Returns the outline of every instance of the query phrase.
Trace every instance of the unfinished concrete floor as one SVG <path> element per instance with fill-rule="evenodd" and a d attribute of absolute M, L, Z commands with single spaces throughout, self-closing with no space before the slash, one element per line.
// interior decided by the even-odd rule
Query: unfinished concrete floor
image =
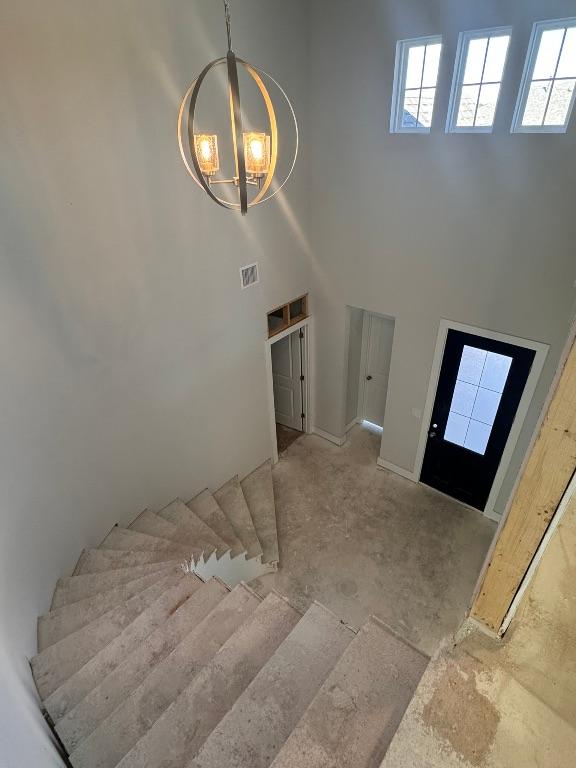
<path fill-rule="evenodd" d="M 576 496 L 573 496 L 565 515 L 553 536 L 533 580 L 509 629 L 501 641 L 490 638 L 470 624 L 459 645 L 442 648 L 430 663 L 386 755 L 382 768 L 553 768 L 573 768 L 576 764 L 576 597 L 574 586 L 576 579 Z"/>
<path fill-rule="evenodd" d="M 464 617 L 480 569 L 496 528 L 495 524 L 477 513 L 429 489 L 376 466 L 381 436 L 358 424 L 352 431 L 346 444 L 338 447 L 315 435 L 305 435 L 288 448 L 273 471 L 280 550 L 281 569 L 252 583 L 262 595 L 275 587 L 303 610 L 315 599 L 358 628 L 370 614 L 375 614 L 422 651 L 431 655 L 445 636 L 455 631 Z"/>

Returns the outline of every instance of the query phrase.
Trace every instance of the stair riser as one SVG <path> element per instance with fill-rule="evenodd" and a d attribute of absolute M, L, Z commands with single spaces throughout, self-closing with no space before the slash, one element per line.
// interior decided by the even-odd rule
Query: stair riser
<path fill-rule="evenodd" d="M 162 714 L 179 694 L 212 658 L 224 642 L 229 638 L 257 607 L 259 600 L 248 590 L 238 587 L 178 646 L 168 658 L 154 669 L 141 686 L 72 753 L 71 758 L 74 768 L 114 768 L 122 757 L 128 752 Z"/>
<path fill-rule="evenodd" d="M 56 730 L 70 753 L 85 739 L 126 699 L 135 691 L 157 665 L 161 663 L 174 649 L 217 605 L 228 593 L 226 587 L 217 580 L 212 580 L 196 591 L 151 635 L 128 657 L 80 702 L 56 723 Z"/>
<path fill-rule="evenodd" d="M 200 585 L 197 576 L 186 576 L 175 586 L 168 589 L 153 603 L 145 610 L 109 644 L 103 648 L 63 683 L 45 700 L 44 706 L 55 722 L 66 712 L 77 704 L 123 661 L 131 655 L 150 634 L 166 624 L 167 620 L 189 595 L 193 594 Z"/>

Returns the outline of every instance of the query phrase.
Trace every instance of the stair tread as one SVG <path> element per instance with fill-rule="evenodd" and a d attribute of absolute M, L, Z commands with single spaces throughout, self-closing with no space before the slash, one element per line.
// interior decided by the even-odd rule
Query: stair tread
<path fill-rule="evenodd" d="M 271 768 L 300 768 L 303 764 L 310 768 L 344 768 L 353 765 L 357 768 L 371 768 L 380 764 L 428 662 L 428 658 L 392 634 L 376 619 L 370 618 L 347 648 L 272 764 Z"/>
<path fill-rule="evenodd" d="M 271 592 L 248 619 L 225 643 L 211 661 L 144 735 L 119 764 L 118 768 L 140 768 L 144 765 L 160 765 L 164 768 L 181 768 L 196 754 L 205 740 L 295 626 L 300 618 L 300 614 L 278 595 Z"/>
<path fill-rule="evenodd" d="M 247 768 L 267 768 L 328 676 L 331 670 L 354 636 L 354 632 L 323 606 L 315 602 L 209 736 L 195 758 L 188 763 L 189 768 Z"/>
<path fill-rule="evenodd" d="M 204 583 L 196 575 L 183 575 L 183 578 L 173 586 L 167 589 L 106 645 L 99 650 L 71 675 L 43 702 L 46 710 L 55 720 L 78 703 L 111 672 L 138 648 L 141 643 L 159 627 L 164 625 L 171 614 L 192 594 Z"/>
<path fill-rule="evenodd" d="M 241 482 L 241 487 L 245 497 L 257 535 L 263 551 L 263 562 L 278 562 L 279 555 L 276 514 L 271 466 L 271 462 L 269 459 L 256 469 Z"/>
<path fill-rule="evenodd" d="M 217 533 L 213 530 L 180 499 L 176 499 L 157 513 L 162 517 L 177 525 L 180 529 L 190 534 L 204 549 L 205 557 L 207 557 L 214 551 L 221 555 L 230 548 L 225 541 L 220 538 Z"/>
<path fill-rule="evenodd" d="M 185 534 L 173 523 L 148 509 L 144 509 L 128 526 L 128 531 L 135 531 L 159 538 L 172 540 L 179 544 L 184 543 L 187 547 L 194 543 L 188 540 Z"/>
<path fill-rule="evenodd" d="M 58 608 L 108 590 L 139 577 L 168 569 L 170 565 L 163 562 L 123 568 L 93 574 L 84 574 L 62 578 L 58 580 L 53 596 L 50 611 Z"/>
<path fill-rule="evenodd" d="M 179 544 L 171 540 L 150 535 L 118 526 L 115 526 L 110 532 L 99 546 L 104 549 L 114 549 L 130 551 L 163 551 L 187 557 L 190 551 L 190 546 L 183 544 Z"/>
<path fill-rule="evenodd" d="M 256 608 L 261 600 L 244 585 L 239 585 L 217 605 L 214 609 L 184 640 L 179 643 L 169 656 L 153 669 L 140 686 L 73 751 L 70 758 L 75 768 L 113 768 L 154 723 L 180 693 L 212 658 L 222 645 Z"/>
<path fill-rule="evenodd" d="M 106 591 L 67 605 L 62 606 L 39 617 L 37 630 L 38 636 L 38 650 L 41 651 L 117 606 L 158 581 L 158 571 L 137 578 Z"/>
<path fill-rule="evenodd" d="M 158 563 L 176 563 L 181 561 L 180 556 L 175 560 L 171 559 L 170 553 L 149 551 L 131 552 L 120 550 L 115 550 L 87 548 L 82 553 L 75 567 L 73 575 L 89 574 L 129 567 Z"/>
<path fill-rule="evenodd" d="M 108 644 L 140 614 L 171 586 L 186 575 L 175 569 L 173 573 L 160 577 L 158 582 L 93 621 L 37 654 L 31 661 L 34 679 L 41 699 L 45 699 L 69 677 L 81 668 L 91 657 Z"/>
<path fill-rule="evenodd" d="M 205 489 L 191 500 L 186 505 L 221 538 L 228 546 L 232 551 L 233 556 L 237 555 L 244 551 L 244 547 L 224 513 L 218 504 L 213 494 L 207 489 Z"/>
<path fill-rule="evenodd" d="M 262 555 L 262 548 L 255 529 L 238 477 L 236 475 L 214 493 L 214 497 L 226 516 L 238 538 L 242 543 L 249 559 Z"/>
<path fill-rule="evenodd" d="M 168 617 L 167 621 L 142 642 L 135 651 L 122 662 L 82 699 L 79 703 L 64 714 L 62 708 L 58 712 L 59 718 L 56 723 L 56 730 L 68 751 L 71 752 L 141 684 L 155 666 L 168 656 L 174 649 L 208 614 L 228 593 L 226 586 L 217 579 L 212 579 L 194 592 L 177 610 Z"/>

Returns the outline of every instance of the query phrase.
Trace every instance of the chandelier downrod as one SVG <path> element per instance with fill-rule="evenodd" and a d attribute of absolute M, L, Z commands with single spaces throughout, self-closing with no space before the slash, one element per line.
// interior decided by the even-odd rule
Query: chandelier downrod
<path fill-rule="evenodd" d="M 229 4 L 228 0 L 223 0 L 226 25 L 227 34 L 228 50 L 229 52 L 232 51 L 231 32 L 231 21 Z"/>

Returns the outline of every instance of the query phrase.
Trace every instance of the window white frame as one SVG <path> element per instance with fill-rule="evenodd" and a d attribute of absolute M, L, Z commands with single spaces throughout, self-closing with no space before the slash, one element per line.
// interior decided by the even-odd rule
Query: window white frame
<path fill-rule="evenodd" d="M 390 133 L 430 134 L 430 127 L 402 127 L 402 120 L 409 50 L 413 47 L 439 44 L 443 44 L 442 35 L 436 35 L 397 41 L 396 48 L 395 68 L 390 123 Z M 431 122 L 433 122 L 436 99 L 435 93 Z M 442 61 L 443 48 L 440 54 L 440 66 Z"/>
<path fill-rule="evenodd" d="M 576 26 L 576 17 L 567 18 L 536 22 L 533 27 L 530 39 L 521 82 L 511 128 L 511 133 L 566 133 L 572 113 L 576 96 L 576 87 L 573 92 L 571 102 L 564 125 L 543 126 L 523 126 L 522 121 L 532 81 L 532 77 L 534 70 L 542 36 L 545 31 Z"/>
<path fill-rule="evenodd" d="M 512 36 L 512 27 L 498 27 L 486 29 L 469 31 L 460 33 L 458 43 L 446 125 L 446 133 L 492 133 L 495 120 L 491 126 L 457 126 L 457 121 L 466 66 L 470 42 L 477 39 L 505 36 Z M 501 90 L 501 86 L 505 75 L 510 47 L 509 42 L 501 78 L 499 82 L 500 86 L 495 112 L 495 118 L 497 113 Z M 487 44 L 486 55 L 489 50 Z"/>

